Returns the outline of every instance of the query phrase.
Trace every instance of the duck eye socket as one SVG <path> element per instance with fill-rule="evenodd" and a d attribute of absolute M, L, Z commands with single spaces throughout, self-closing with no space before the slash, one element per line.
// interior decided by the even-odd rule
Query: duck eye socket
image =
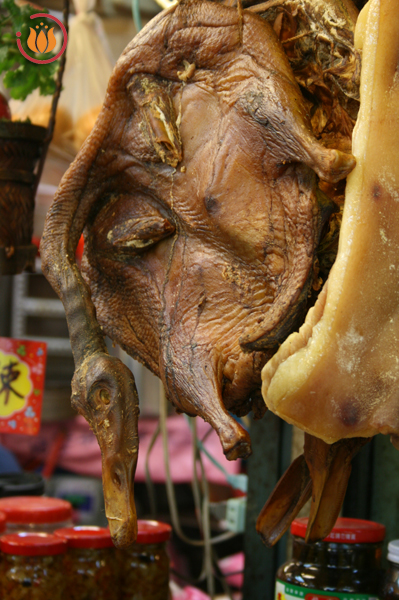
<path fill-rule="evenodd" d="M 131 249 L 137 251 L 142 250 L 154 245 L 174 232 L 175 228 L 169 221 L 161 216 L 152 215 L 141 217 L 128 219 L 123 223 L 117 225 L 108 232 L 107 238 L 110 244 L 121 249 Z"/>
<path fill-rule="evenodd" d="M 100 393 L 100 399 L 103 404 L 108 405 L 109 405 L 111 400 L 110 395 L 108 391 L 104 389 L 102 389 Z"/>
<path fill-rule="evenodd" d="M 92 230 L 91 241 L 96 250 L 109 253 L 109 252 L 126 255 L 142 253 L 175 232 L 175 227 L 168 217 L 167 213 L 161 205 L 151 197 L 141 191 L 133 194 L 124 194 L 109 198 L 104 204 L 103 208 L 96 217 L 94 226 Z"/>

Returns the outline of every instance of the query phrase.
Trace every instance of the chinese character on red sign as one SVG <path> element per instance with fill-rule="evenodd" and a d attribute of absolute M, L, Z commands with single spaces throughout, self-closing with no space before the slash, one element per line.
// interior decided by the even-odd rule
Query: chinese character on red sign
<path fill-rule="evenodd" d="M 40 423 L 44 383 L 47 348 L 44 342 L 21 340 L 0 337 L 0 432 L 19 433 L 34 435 L 38 433 L 40 427 Z"/>

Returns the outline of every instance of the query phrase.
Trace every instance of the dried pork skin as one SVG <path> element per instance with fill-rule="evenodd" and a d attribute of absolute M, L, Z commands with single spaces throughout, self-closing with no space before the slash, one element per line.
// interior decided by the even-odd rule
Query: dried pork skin
<path fill-rule="evenodd" d="M 357 161 L 356 167 L 348 177 L 344 213 L 337 259 L 315 306 L 309 312 L 299 332 L 291 334 L 262 371 L 262 393 L 267 406 L 280 417 L 330 444 L 344 438 L 367 437 L 380 433 L 397 435 L 399 428 L 399 163 L 399 81 L 398 66 L 399 44 L 399 16 L 396 0 L 371 0 L 360 16 L 355 41 L 363 51 L 361 81 L 361 106 L 353 137 L 353 153 Z"/>

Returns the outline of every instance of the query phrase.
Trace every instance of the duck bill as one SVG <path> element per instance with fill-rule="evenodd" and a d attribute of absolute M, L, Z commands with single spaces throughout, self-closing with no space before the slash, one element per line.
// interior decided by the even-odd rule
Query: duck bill
<path fill-rule="evenodd" d="M 103 453 L 103 487 L 106 516 L 114 545 L 118 548 L 125 548 L 133 544 L 137 536 L 137 517 L 134 496 L 134 488 L 133 484 L 137 461 L 137 451 L 133 458 L 126 459 L 115 455 L 111 456 Z"/>

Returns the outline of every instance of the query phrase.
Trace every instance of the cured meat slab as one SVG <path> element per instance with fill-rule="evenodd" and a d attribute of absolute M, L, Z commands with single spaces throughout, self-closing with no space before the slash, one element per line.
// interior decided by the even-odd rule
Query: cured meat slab
<path fill-rule="evenodd" d="M 264 399 L 268 407 L 282 418 L 330 444 L 344 438 L 373 436 L 378 433 L 391 434 L 395 444 L 399 433 L 399 140 L 399 81 L 398 64 L 399 42 L 399 14 L 395 0 L 371 0 L 360 15 L 356 38 L 357 46 L 362 49 L 361 102 L 359 115 L 353 137 L 353 153 L 358 163 L 347 181 L 345 206 L 337 258 L 327 283 L 299 332 L 291 334 L 262 371 Z"/>

